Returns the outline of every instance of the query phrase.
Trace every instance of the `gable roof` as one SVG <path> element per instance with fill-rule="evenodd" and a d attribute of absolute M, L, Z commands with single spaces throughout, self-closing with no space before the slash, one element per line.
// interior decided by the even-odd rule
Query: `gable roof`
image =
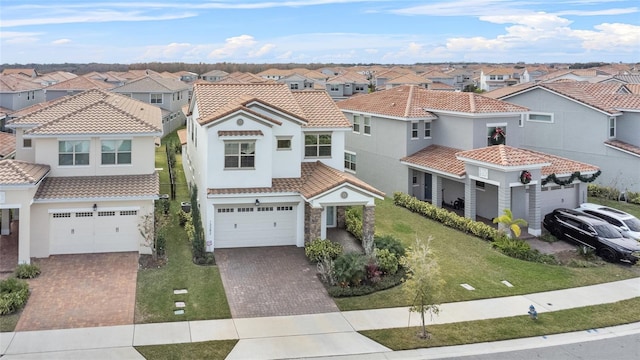
<path fill-rule="evenodd" d="M 37 90 L 43 89 L 41 85 L 34 82 L 27 78 L 18 75 L 12 74 L 7 75 L 0 75 L 0 92 L 17 92 Z"/>
<path fill-rule="evenodd" d="M 306 128 L 351 128 L 351 123 L 345 117 L 336 104 L 326 91 L 294 91 L 292 93 L 304 113 L 304 117 L 307 121 Z"/>
<path fill-rule="evenodd" d="M 23 161 L 15 160 L 10 160 L 0 160 L 0 185 L 23 185 L 36 184 L 50 172 L 50 165 L 35 164 Z"/>
<path fill-rule="evenodd" d="M 80 76 L 56 83 L 45 88 L 47 90 L 87 90 L 95 88 L 107 90 L 112 89 L 114 85 L 105 81 L 101 81 L 93 79 L 89 77 Z"/>
<path fill-rule="evenodd" d="M 386 81 L 386 84 L 403 84 L 401 85 L 410 84 L 416 84 L 416 85 L 433 83 L 430 79 L 413 74 L 404 74 L 393 78 Z"/>
<path fill-rule="evenodd" d="M 384 193 L 374 188 L 351 174 L 337 170 L 318 161 L 316 162 L 305 162 L 301 164 L 301 177 L 297 178 L 274 178 L 272 181 L 272 187 L 254 188 L 238 188 L 208 189 L 208 195 L 233 194 L 274 193 L 298 193 L 306 199 L 311 199 L 341 185 L 346 184 L 357 187 L 380 197 L 385 197 Z"/>
<path fill-rule="evenodd" d="M 406 85 L 369 94 L 352 97 L 337 103 L 338 107 L 343 110 L 359 111 L 386 116 L 408 118 L 435 118 L 434 112 L 442 111 L 472 114 L 492 113 L 519 113 L 528 111 L 528 108 L 489 98 L 470 92 L 456 92 L 429 90 L 412 85 Z"/>
<path fill-rule="evenodd" d="M 28 126 L 34 127 L 25 131 L 25 135 L 59 135 L 82 134 L 157 134 L 162 132 L 162 118 L 161 111 L 158 107 L 124 96 L 96 89 L 92 89 L 73 96 L 57 99 L 50 105 L 20 117 L 12 120 L 8 125 L 13 127 Z"/>
<path fill-rule="evenodd" d="M 430 145 L 409 156 L 402 158 L 401 162 L 420 167 L 434 170 L 440 172 L 453 175 L 459 177 L 464 177 L 465 171 L 464 162 L 456 158 L 455 154 L 463 151 L 460 149 L 453 148 L 437 145 Z"/>
<path fill-rule="evenodd" d="M 171 78 L 153 77 L 147 75 L 127 83 L 112 90 L 115 92 L 138 93 L 165 93 L 185 90 L 189 89 L 189 85 L 177 79 Z"/>

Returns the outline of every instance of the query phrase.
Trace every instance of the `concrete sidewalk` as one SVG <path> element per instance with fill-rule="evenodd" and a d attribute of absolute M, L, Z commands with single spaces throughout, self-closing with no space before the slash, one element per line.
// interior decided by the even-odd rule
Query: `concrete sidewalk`
<path fill-rule="evenodd" d="M 197 342 L 215 340 L 239 339 L 238 343 L 226 359 L 267 359 L 329 357 L 344 357 L 351 359 L 395 359 L 402 358 L 429 359 L 451 356 L 459 356 L 496 351 L 495 342 L 452 347 L 395 352 L 361 335 L 356 331 L 373 329 L 396 328 L 419 325 L 419 317 L 414 313 L 410 318 L 408 308 L 383 309 L 290 316 L 179 322 L 7 333 L 0 333 L 0 354 L 4 354 L 3 360 L 20 359 L 86 359 L 115 359 L 142 358 L 131 346 Z M 640 277 L 616 282 L 577 288 L 517 296 L 442 304 L 440 315 L 429 323 L 437 324 L 525 315 L 530 305 L 534 305 L 541 316 L 546 312 L 614 302 L 640 296 Z M 623 326 L 621 330 L 598 331 L 599 336 L 586 332 L 556 335 L 540 338 L 511 340 L 500 347 L 500 351 L 556 344 L 547 340 L 552 338 L 556 341 L 583 341 L 587 339 L 599 339 L 606 334 L 614 334 L 623 331 L 640 333 L 640 323 Z"/>

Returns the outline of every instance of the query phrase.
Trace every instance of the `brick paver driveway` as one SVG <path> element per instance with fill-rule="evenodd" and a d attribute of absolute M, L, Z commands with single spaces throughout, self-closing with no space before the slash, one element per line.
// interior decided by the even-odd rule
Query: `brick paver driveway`
<path fill-rule="evenodd" d="M 309 263 L 304 254 L 304 249 L 291 246 L 283 247 L 220 249 L 215 249 L 215 257 L 219 268 L 233 318 L 294 315 L 334 312 L 339 310 L 317 277 L 315 266 Z"/>
<path fill-rule="evenodd" d="M 31 294 L 16 327 L 16 331 L 24 331 L 133 324 L 135 304 L 136 283 L 138 264 L 138 253 L 104 253 L 103 254 L 57 255 L 33 261 L 40 266 L 42 274 L 38 277 L 29 281 Z"/>

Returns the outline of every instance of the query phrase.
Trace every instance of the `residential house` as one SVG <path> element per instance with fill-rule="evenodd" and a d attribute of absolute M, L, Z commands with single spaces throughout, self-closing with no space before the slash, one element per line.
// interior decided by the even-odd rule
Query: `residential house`
<path fill-rule="evenodd" d="M 365 94 L 369 92 L 369 84 L 370 82 L 365 76 L 355 72 L 346 72 L 331 78 L 326 81 L 326 90 L 331 97 L 335 100 L 343 99 L 358 94 Z"/>
<path fill-rule="evenodd" d="M 167 134 L 172 132 L 185 124 L 186 117 L 182 110 L 183 106 L 188 103 L 190 86 L 178 80 L 148 76 L 144 76 L 113 89 L 113 91 L 156 106 L 162 109 L 163 134 Z"/>
<path fill-rule="evenodd" d="M 78 94 L 87 90 L 96 88 L 97 89 L 108 90 L 112 89 L 116 86 L 106 81 L 95 80 L 89 77 L 80 76 L 48 86 L 44 89 L 46 101 L 54 100 L 65 96 Z"/>
<path fill-rule="evenodd" d="M 37 78 L 33 79 L 33 81 L 45 87 L 64 81 L 78 77 L 77 75 L 69 72 L 63 71 L 56 71 L 48 73 L 39 75 Z"/>
<path fill-rule="evenodd" d="M 390 89 L 394 87 L 405 85 L 413 85 L 421 87 L 429 90 L 432 81 L 424 77 L 419 76 L 414 74 L 404 74 L 387 80 L 385 84 L 385 89 Z M 379 87 L 378 90 L 382 90 Z"/>
<path fill-rule="evenodd" d="M 617 83 L 602 83 L 572 82 L 525 84 L 485 94 L 485 95 L 529 108 L 531 112 L 527 116 L 523 124 L 525 130 L 521 146 L 527 148 L 594 164 L 602 170 L 602 175 L 596 180 L 598 184 L 615 187 L 621 190 L 640 191 L 640 95 L 632 93 L 625 85 Z"/>
<path fill-rule="evenodd" d="M 2 70 L 2 75 L 19 75 L 24 76 L 28 78 L 34 79 L 38 77 L 39 73 L 35 70 L 37 69 L 29 68 L 6 68 Z"/>
<path fill-rule="evenodd" d="M 95 89 L 54 101 L 51 105 L 12 120 L 8 125 L 16 131 L 16 144 L 29 144 L 29 151 L 17 151 L 15 160 L 0 160 L 0 208 L 2 212 L 1 228 L 4 234 L 10 228 L 9 221 L 18 221 L 18 257 L 20 263 L 29 263 L 32 257 L 45 257 L 56 254 L 135 251 L 148 254 L 152 251 L 140 233 L 138 226 L 148 217 L 153 221 L 154 202 L 158 197 L 158 175 L 155 170 L 155 139 L 162 135 L 161 112 L 159 108 L 124 96 Z"/>
<path fill-rule="evenodd" d="M 343 171 L 345 134 L 351 131 L 351 125 L 325 91 L 291 91 L 286 84 L 276 83 L 242 84 L 196 83 L 194 90 L 194 97 L 190 105 L 183 163 L 187 181 L 198 188 L 198 205 L 201 211 L 207 252 L 219 248 L 288 245 L 302 246 L 311 239 L 326 238 L 327 227 L 344 226 L 345 210 L 346 206 L 363 206 L 363 235 L 372 240 L 374 230 L 375 198 L 383 198 L 384 194 L 357 178 Z"/>
<path fill-rule="evenodd" d="M 455 89 L 455 85 L 456 81 L 455 77 L 453 74 L 435 70 L 431 70 L 420 75 L 427 79 L 432 81 L 434 83 L 439 83 L 446 84 L 450 86 Z M 459 89 L 462 90 L 462 88 Z"/>
<path fill-rule="evenodd" d="M 275 83 L 275 80 L 268 80 L 254 74 L 246 72 L 245 73 L 239 72 L 234 72 L 217 81 L 217 83 L 238 84 L 245 83 L 243 84 L 254 83 Z"/>
<path fill-rule="evenodd" d="M 201 75 L 200 74 L 200 79 L 211 82 L 215 82 L 220 80 L 230 74 L 226 72 L 221 70 L 213 70 L 205 73 Z"/>
<path fill-rule="evenodd" d="M 482 69 L 479 80 L 479 88 L 485 91 L 489 91 L 517 84 L 520 81 L 514 77 L 514 68 L 489 68 L 487 69 Z"/>
<path fill-rule="evenodd" d="M 45 102 L 45 95 L 42 86 L 20 75 L 0 75 L 0 107 L 15 111 L 19 110 L 37 103 Z"/>
<path fill-rule="evenodd" d="M 292 90 L 313 90 L 315 85 L 317 81 L 308 77 L 295 73 L 294 74 L 280 78 L 278 82 L 286 84 Z"/>
<path fill-rule="evenodd" d="M 352 131 L 346 135 L 345 162 L 351 164 L 346 168 L 359 178 L 388 194 L 398 191 L 407 193 L 440 207 L 451 205 L 458 198 L 465 199 L 464 215 L 472 219 L 482 218 L 491 219 L 500 215 L 504 209 L 511 209 L 516 217 L 526 219 L 529 223 L 528 233 L 539 235 L 541 231 L 541 215 L 560 205 L 571 207 L 586 199 L 586 184 L 574 178 L 566 187 L 556 186 L 551 179 L 565 180 L 575 171 L 580 171 L 582 176 L 594 176 L 598 171 L 597 167 L 563 158 L 520 148 L 525 135 L 522 120 L 528 113 L 528 108 L 489 98 L 475 93 L 426 90 L 416 86 L 403 86 L 341 101 L 336 104 L 352 122 Z"/>

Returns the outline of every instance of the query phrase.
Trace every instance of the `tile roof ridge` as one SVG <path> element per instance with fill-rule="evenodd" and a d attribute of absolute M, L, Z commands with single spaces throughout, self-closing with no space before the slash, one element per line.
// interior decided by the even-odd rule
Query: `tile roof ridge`
<path fill-rule="evenodd" d="M 404 117 L 409 117 L 410 110 L 413 102 L 413 97 L 415 85 L 409 85 L 409 92 L 404 113 Z"/>
<path fill-rule="evenodd" d="M 475 93 L 471 92 L 469 92 L 469 98 L 470 112 L 474 113 L 475 112 L 476 112 L 476 101 Z"/>
<path fill-rule="evenodd" d="M 101 89 L 93 88 L 95 89 L 90 89 L 70 96 L 66 96 L 48 106 L 41 107 L 31 112 L 20 117 L 16 118 L 12 121 L 19 121 L 24 118 L 31 117 L 29 116 L 35 115 L 49 109 L 50 107 L 54 106 L 58 106 L 62 104 L 70 102 L 70 101 L 87 94 L 90 92 L 98 92 L 103 94 L 107 96 L 111 94 Z M 44 125 L 41 124 L 37 126 Z M 51 100 L 54 101 L 56 100 Z"/>

